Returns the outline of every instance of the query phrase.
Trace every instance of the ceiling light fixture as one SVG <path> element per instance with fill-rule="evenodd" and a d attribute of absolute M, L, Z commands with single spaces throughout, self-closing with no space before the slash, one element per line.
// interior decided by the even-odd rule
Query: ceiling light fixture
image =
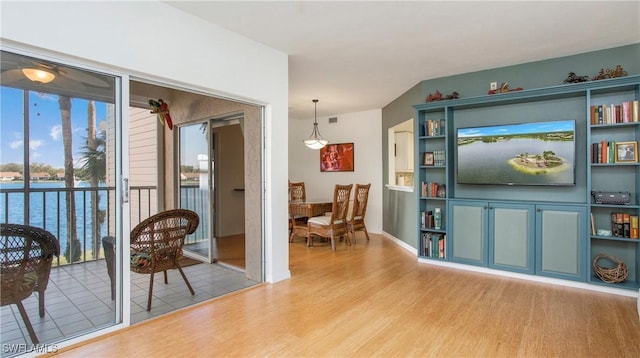
<path fill-rule="evenodd" d="M 50 82 L 54 80 L 56 76 L 52 73 L 48 71 L 40 69 L 30 68 L 25 68 L 21 70 L 25 76 L 30 80 L 34 82 L 37 82 L 45 84 Z"/>
<path fill-rule="evenodd" d="M 304 140 L 304 144 L 311 149 L 320 149 L 327 145 L 329 141 L 323 138 L 320 134 L 318 129 L 317 118 L 317 105 L 318 99 L 313 99 L 314 107 L 314 125 L 313 130 L 309 138 Z"/>

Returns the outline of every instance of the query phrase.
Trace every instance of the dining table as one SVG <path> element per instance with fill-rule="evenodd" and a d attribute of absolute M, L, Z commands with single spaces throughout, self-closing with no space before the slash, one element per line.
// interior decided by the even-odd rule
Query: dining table
<path fill-rule="evenodd" d="M 333 201 L 319 200 L 321 201 L 292 201 L 288 204 L 291 206 L 291 211 L 294 216 L 299 217 L 306 217 L 308 218 L 316 216 L 320 216 L 332 211 Z"/>

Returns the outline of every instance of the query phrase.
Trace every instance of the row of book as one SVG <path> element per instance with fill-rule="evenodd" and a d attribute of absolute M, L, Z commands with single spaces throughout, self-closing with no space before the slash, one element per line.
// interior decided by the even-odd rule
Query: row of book
<path fill-rule="evenodd" d="M 421 234 L 421 240 L 423 252 L 421 253 L 426 257 L 437 258 L 442 259 L 446 258 L 446 234 L 426 232 Z"/>
<path fill-rule="evenodd" d="M 637 162 L 637 154 L 638 142 L 634 141 L 617 142 L 613 141 L 603 141 L 591 144 L 591 163 L 598 164 L 606 164 L 622 162 Z"/>
<path fill-rule="evenodd" d="M 440 197 L 444 198 L 446 195 L 445 185 L 433 182 L 421 182 L 421 197 Z"/>
<path fill-rule="evenodd" d="M 424 152 L 423 155 L 423 165 L 426 166 L 445 166 L 446 158 L 445 151 L 443 150 L 435 150 L 431 152 Z"/>
<path fill-rule="evenodd" d="M 444 223 L 446 222 L 442 216 L 443 216 L 442 212 L 437 209 L 437 213 L 438 211 L 440 216 L 441 217 L 437 218 L 433 211 L 430 210 L 425 212 L 421 212 L 421 229 L 444 229 Z"/>
<path fill-rule="evenodd" d="M 445 131 L 446 128 L 444 118 L 439 120 L 426 120 L 423 125 L 423 130 L 424 136 L 441 136 L 446 134 Z"/>
<path fill-rule="evenodd" d="M 626 101 L 618 105 L 613 104 L 609 105 L 594 105 L 590 107 L 590 122 L 592 125 L 605 124 L 613 124 L 622 123 L 639 122 L 639 116 L 640 106 L 638 100 Z"/>
<path fill-rule="evenodd" d="M 636 215 L 632 215 L 628 213 L 612 212 L 611 215 L 611 226 L 612 236 L 617 237 L 639 239 L 638 216 Z"/>

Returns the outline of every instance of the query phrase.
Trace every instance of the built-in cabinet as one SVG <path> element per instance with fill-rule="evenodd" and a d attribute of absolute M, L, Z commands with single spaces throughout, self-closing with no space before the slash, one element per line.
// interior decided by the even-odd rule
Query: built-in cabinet
<path fill-rule="evenodd" d="M 640 100 L 640 75 L 617 78 L 499 94 L 419 104 L 414 106 L 417 112 L 415 162 L 415 186 L 419 188 L 417 197 L 418 223 L 418 257 L 427 260 L 434 259 L 513 272 L 571 280 L 620 288 L 638 289 L 640 285 L 640 242 L 637 238 L 615 236 L 606 232 L 612 228 L 612 213 L 628 214 L 630 218 L 640 213 L 640 163 L 636 160 L 622 159 L 622 148 L 610 143 L 612 163 L 593 162 L 595 143 L 613 142 L 628 144 L 638 152 L 637 144 L 640 139 L 640 122 L 614 123 L 592 123 L 593 106 L 609 106 L 615 118 L 617 105 Z M 491 121 L 506 117 L 519 123 L 560 119 L 575 119 L 575 185 L 561 186 L 511 186 L 459 184 L 456 180 L 456 128 L 468 126 L 494 125 Z M 622 283 L 605 283 L 594 274 L 593 259 L 599 254 L 608 254 L 622 259 L 628 267 L 629 277 Z M 631 202 L 623 205 L 595 203 L 591 191 L 629 192 Z M 424 217 L 434 212 L 439 207 L 446 223 L 438 229 L 431 227 Z M 444 130 L 435 135 L 426 131 L 427 122 L 439 124 Z M 444 187 L 440 196 L 429 190 L 435 184 Z M 434 236 L 444 249 L 435 255 Z M 431 162 L 433 152 L 441 154 L 441 161 Z"/>

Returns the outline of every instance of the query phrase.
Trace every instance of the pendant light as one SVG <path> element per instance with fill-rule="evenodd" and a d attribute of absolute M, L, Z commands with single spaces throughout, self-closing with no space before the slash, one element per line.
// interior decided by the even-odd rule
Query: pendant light
<path fill-rule="evenodd" d="M 25 68 L 21 70 L 25 76 L 30 80 L 34 82 L 37 82 L 45 84 L 50 82 L 55 79 L 55 74 L 46 70 L 33 68 Z"/>
<path fill-rule="evenodd" d="M 328 144 L 328 140 L 324 139 L 320 134 L 318 129 L 317 118 L 317 105 L 318 99 L 313 99 L 314 107 L 314 125 L 313 130 L 309 138 L 304 140 L 304 144 L 311 149 L 320 149 Z"/>

